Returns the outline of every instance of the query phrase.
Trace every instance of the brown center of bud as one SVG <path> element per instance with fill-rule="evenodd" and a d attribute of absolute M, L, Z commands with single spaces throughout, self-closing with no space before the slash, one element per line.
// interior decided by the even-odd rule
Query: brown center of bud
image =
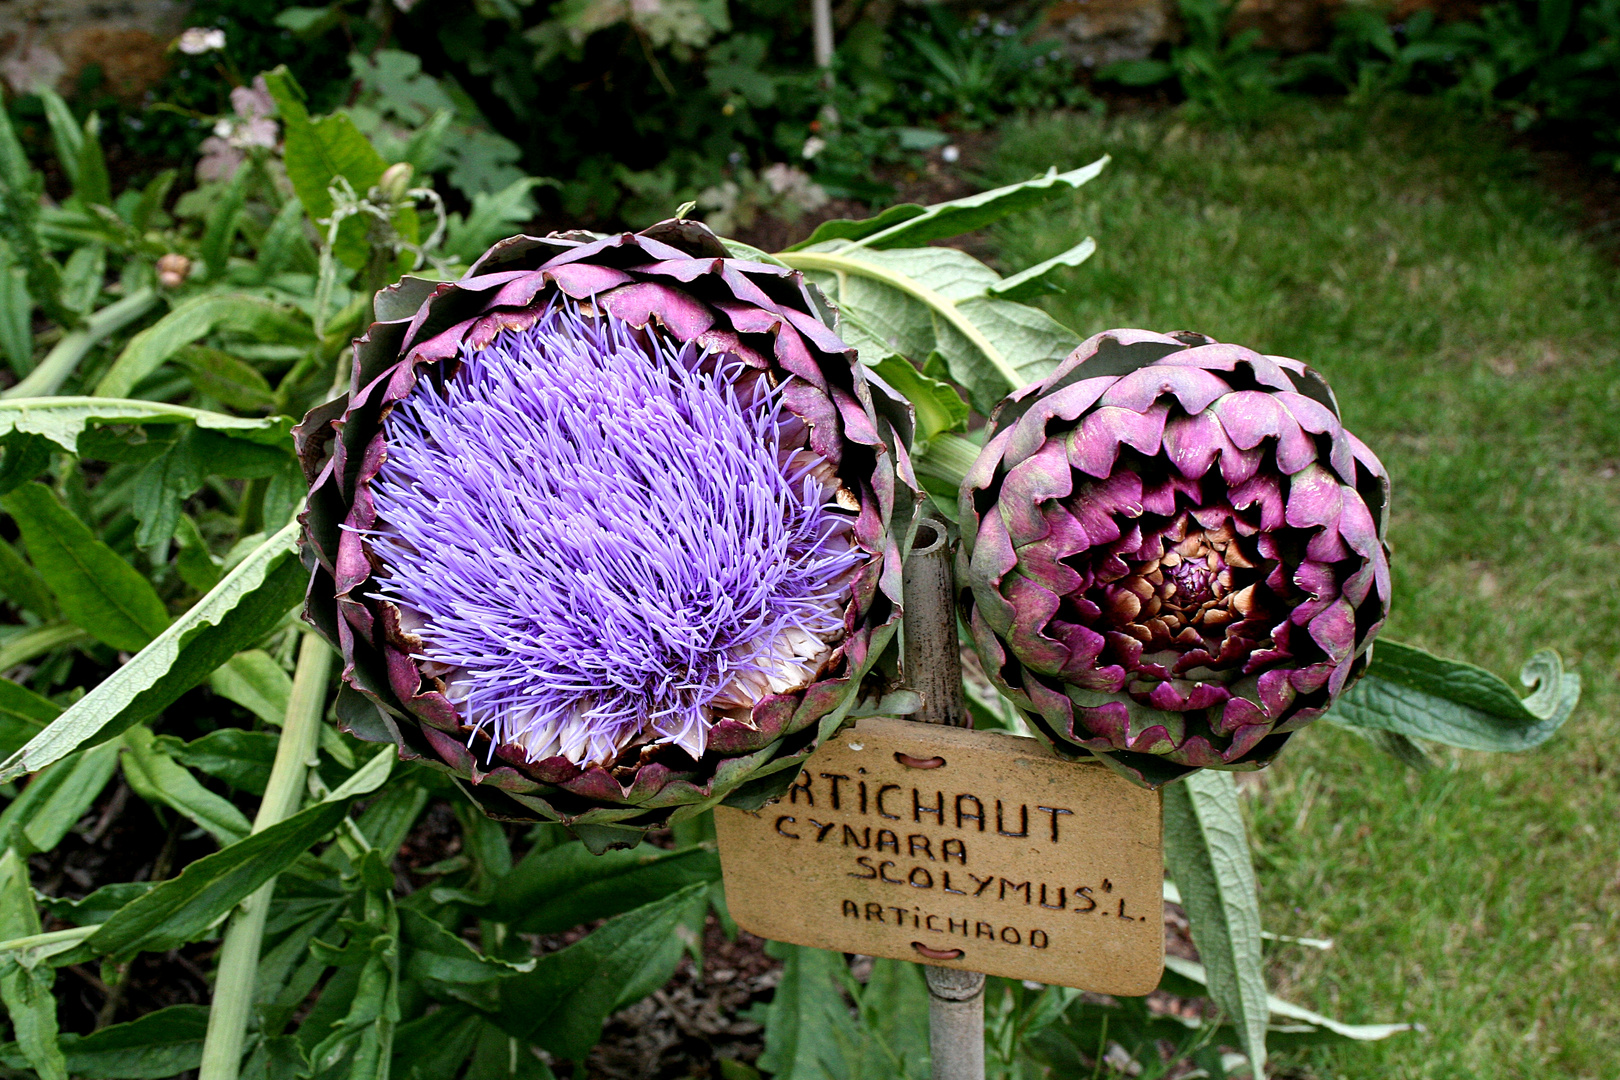
<path fill-rule="evenodd" d="M 1201 639 L 1220 639 L 1225 626 L 1248 615 L 1254 608 L 1253 582 L 1263 575 L 1254 572 L 1261 561 L 1257 553 L 1244 551 L 1243 542 L 1228 526 L 1206 531 L 1190 524 L 1182 539 L 1169 544 L 1161 557 L 1128 563 L 1130 573 L 1109 587 L 1109 602 L 1106 607 L 1119 629 L 1150 646 L 1164 647 L 1174 642 L 1189 646 Z"/>

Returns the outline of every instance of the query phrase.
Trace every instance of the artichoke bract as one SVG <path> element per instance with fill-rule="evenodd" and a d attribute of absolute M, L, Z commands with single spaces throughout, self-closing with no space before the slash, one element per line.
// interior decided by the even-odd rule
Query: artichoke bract
<path fill-rule="evenodd" d="M 1366 668 L 1372 639 L 1385 620 L 1391 591 L 1384 531 L 1390 484 L 1378 459 L 1342 426 L 1333 392 L 1318 374 L 1296 360 L 1262 354 L 1196 334 L 1114 329 L 1083 342 L 1048 378 L 1006 397 L 992 415 L 984 448 L 962 485 L 958 579 L 974 645 L 992 682 L 1021 708 L 1036 731 L 1062 752 L 1096 754 L 1139 783 L 1158 787 L 1198 768 L 1249 769 L 1268 764 L 1293 732 L 1315 718 Z"/>
<path fill-rule="evenodd" d="M 305 615 L 343 654 L 339 715 L 353 733 L 395 741 L 402 756 L 445 770 L 494 817 L 564 822 L 596 848 L 722 800 L 753 806 L 787 785 L 806 756 L 844 720 L 900 616 L 901 570 L 919 498 L 907 454 L 911 407 L 859 365 L 833 329 L 829 306 L 794 270 L 735 257 L 703 226 L 674 220 L 636 234 L 515 237 L 495 245 L 457 282 L 406 281 L 377 295 L 378 322 L 356 344 L 349 394 L 312 411 L 295 432 L 311 492 L 302 522 L 311 582 Z"/>

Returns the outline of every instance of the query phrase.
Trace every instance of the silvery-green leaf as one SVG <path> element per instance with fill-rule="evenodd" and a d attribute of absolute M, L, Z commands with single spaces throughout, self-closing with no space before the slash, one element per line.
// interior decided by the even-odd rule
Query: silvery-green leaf
<path fill-rule="evenodd" d="M 73 705 L 19 751 L 0 764 L 0 782 L 43 768 L 116 724 L 127 725 L 156 712 L 202 680 L 224 660 L 268 631 L 295 603 L 306 577 L 294 556 L 299 526 L 292 522 L 239 562 L 214 588 L 130 660 Z"/>
<path fill-rule="evenodd" d="M 1192 937 L 1206 968 L 1210 994 L 1231 1021 L 1254 1067 L 1256 1080 L 1263 1078 L 1266 1057 L 1267 997 L 1262 964 L 1260 915 L 1254 873 L 1234 778 L 1229 772 L 1202 770 L 1164 788 L 1164 838 L 1166 866 L 1179 886 L 1182 906 L 1187 910 Z"/>
<path fill-rule="evenodd" d="M 44 436 L 71 453 L 78 453 L 78 438 L 90 424 L 190 424 L 268 445 L 284 445 L 290 432 L 291 421 L 286 417 L 247 418 L 154 401 L 76 396 L 0 399 L 0 436 L 15 431 Z"/>
<path fill-rule="evenodd" d="M 976 230 L 1006 216 L 1032 208 L 1073 192 L 1099 174 L 1109 161 L 1107 156 L 1078 169 L 1058 173 L 1055 168 L 1030 180 L 925 207 L 906 205 L 891 207 L 873 219 L 858 222 L 845 220 L 822 223 L 805 241 L 787 250 L 795 251 L 830 240 L 838 239 L 873 248 L 911 247 Z"/>
<path fill-rule="evenodd" d="M 1556 651 L 1540 650 L 1521 668 L 1520 681 L 1533 692 L 1521 699 L 1501 678 L 1475 665 L 1436 656 L 1418 648 L 1382 638 L 1375 644 L 1367 674 L 1336 701 L 1325 718 L 1342 725 L 1383 731 L 1472 750 L 1515 752 L 1539 746 L 1561 727 L 1578 704 L 1581 688 L 1579 675 L 1565 671 Z"/>

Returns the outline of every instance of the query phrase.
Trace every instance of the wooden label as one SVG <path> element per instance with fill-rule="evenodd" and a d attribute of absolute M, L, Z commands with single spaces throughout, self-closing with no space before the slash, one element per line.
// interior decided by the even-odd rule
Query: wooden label
<path fill-rule="evenodd" d="M 788 793 L 755 813 L 719 807 L 715 814 L 728 906 L 740 926 L 762 937 L 839 951 L 910 960 L 1121 995 L 1145 995 L 1158 985 L 1163 964 L 1161 803 L 1158 793 L 1138 788 L 1101 765 L 1066 762 L 1035 739 L 888 719 L 864 719 L 817 749 Z"/>

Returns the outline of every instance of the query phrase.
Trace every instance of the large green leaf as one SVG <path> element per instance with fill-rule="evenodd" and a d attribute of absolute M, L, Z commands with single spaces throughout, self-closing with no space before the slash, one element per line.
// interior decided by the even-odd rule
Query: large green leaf
<path fill-rule="evenodd" d="M 313 332 L 307 317 L 296 310 L 250 294 L 226 294 L 208 293 L 184 301 L 157 322 L 134 336 L 96 386 L 95 397 L 127 398 L 141 381 L 183 348 L 211 333 L 228 332 L 251 336 L 259 340 L 292 344 L 314 344 Z"/>
<path fill-rule="evenodd" d="M 793 252 L 831 240 L 843 240 L 871 248 L 916 247 L 981 228 L 1006 216 L 1033 208 L 1073 192 L 1099 174 L 1109 161 L 1107 156 L 1081 168 L 1059 174 L 1054 167 L 1041 177 L 926 207 L 903 205 L 888 208 L 877 217 L 863 221 L 834 220 L 823 223 L 806 240 L 786 250 Z"/>
<path fill-rule="evenodd" d="M 916 248 L 876 251 L 838 243 L 780 255 L 781 261 L 802 271 L 837 303 L 840 315 L 840 334 L 857 349 L 863 362 L 875 366 L 893 354 L 918 362 L 938 353 L 952 380 L 964 387 L 974 408 L 987 415 L 1006 393 L 1044 377 L 1081 342 L 1079 337 L 1040 310 L 994 296 L 993 290 L 1004 282 L 998 273 L 964 252 L 948 248 Z"/>
<path fill-rule="evenodd" d="M 922 447 L 939 434 L 957 430 L 966 425 L 970 410 L 954 387 L 921 371 L 903 356 L 891 355 L 873 365 L 877 375 L 912 403 L 916 416 L 916 444 Z"/>
<path fill-rule="evenodd" d="M 87 1035 L 64 1034 L 59 1039 L 68 1073 L 82 1080 L 167 1080 L 199 1067 L 207 1025 L 208 1007 L 197 1005 L 174 1005 L 151 1012 L 130 1022 L 108 1026 Z M 16 1043 L 0 1046 L 0 1061 L 11 1068 L 25 1068 L 25 1059 Z"/>
<path fill-rule="evenodd" d="M 96 539 L 87 526 L 62 505 L 50 487 L 31 481 L 0 500 L 16 521 L 32 561 L 68 619 L 104 643 L 117 649 L 135 652 L 169 627 L 169 619 L 161 599 L 144 577 L 106 545 Z"/>
<path fill-rule="evenodd" d="M 840 988 L 847 966 L 842 955 L 818 949 L 772 942 L 766 950 L 784 961 L 781 977 L 765 1014 L 765 1048 L 758 1065 L 780 1080 L 834 1080 L 838 1077 L 847 1040 L 839 1039 L 839 1032 L 852 1026 L 847 1005 Z"/>
<path fill-rule="evenodd" d="M 1254 873 L 1235 783 L 1230 772 L 1203 770 L 1164 788 L 1164 838 L 1166 866 L 1179 887 L 1182 904 L 1188 913 L 1192 938 L 1208 973 L 1209 993 L 1230 1019 L 1254 1067 L 1256 1080 L 1262 1080 L 1266 1059 L 1267 997 L 1262 964 L 1260 915 Z"/>
<path fill-rule="evenodd" d="M 284 131 L 284 160 L 289 180 L 311 219 L 318 222 L 331 216 L 335 206 L 329 190 L 339 178 L 347 182 L 356 195 L 363 196 L 380 178 L 388 164 L 349 118 L 343 112 L 317 118 L 309 116 L 302 91 L 283 66 L 265 74 L 266 83 L 277 105 Z M 343 222 L 333 252 L 340 261 L 357 270 L 364 261 L 368 250 L 365 240 L 368 224 L 360 214 Z"/>
<path fill-rule="evenodd" d="M 199 938 L 247 896 L 281 872 L 341 823 L 353 801 L 377 789 L 386 779 L 396 757 L 391 751 L 381 752 L 325 798 L 282 821 L 186 866 L 177 877 L 169 879 L 124 907 L 92 934 L 81 948 L 91 956 L 127 957 L 142 951 L 162 951 Z"/>
<path fill-rule="evenodd" d="M 299 526 L 292 522 L 240 561 L 214 588 L 129 661 L 74 704 L 20 751 L 0 763 L 0 782 L 40 769 L 94 738 L 116 736 L 132 724 L 156 714 L 241 649 L 255 642 L 283 619 L 303 593 L 308 576 L 294 555 Z"/>
<path fill-rule="evenodd" d="M 0 401 L 0 436 L 16 431 L 45 437 L 72 454 L 79 453 L 79 439 L 89 425 L 193 424 L 201 428 L 268 445 L 282 445 L 288 442 L 292 421 L 285 417 L 247 418 L 154 401 L 77 396 L 17 398 Z"/>
<path fill-rule="evenodd" d="M 531 1039 L 559 1057 L 581 1062 L 599 1038 L 605 1018 L 620 1004 L 627 984 L 641 981 L 648 961 L 668 954 L 668 945 L 688 906 L 707 892 L 707 885 L 698 882 L 650 904 L 615 917 L 583 939 L 566 948 L 540 957 L 534 971 L 500 981 L 499 1024 L 512 1036 Z"/>
<path fill-rule="evenodd" d="M 1520 681 L 1533 692 L 1521 700 L 1501 678 L 1475 665 L 1436 656 L 1413 646 L 1382 639 L 1375 644 L 1367 674 L 1337 700 L 1326 718 L 1346 726 L 1379 730 L 1472 750 L 1518 752 L 1540 745 L 1561 727 L 1577 706 L 1581 691 L 1580 675 L 1565 671 L 1557 653 L 1547 649 L 1535 654 L 1521 669 Z"/>
<path fill-rule="evenodd" d="M 491 917 L 525 933 L 557 933 L 587 921 L 628 911 L 694 883 L 707 883 L 720 879 L 719 858 L 711 845 L 670 851 L 644 843 L 627 850 L 612 850 L 593 856 L 580 842 L 568 842 L 524 859 L 498 882 L 490 907 Z"/>

